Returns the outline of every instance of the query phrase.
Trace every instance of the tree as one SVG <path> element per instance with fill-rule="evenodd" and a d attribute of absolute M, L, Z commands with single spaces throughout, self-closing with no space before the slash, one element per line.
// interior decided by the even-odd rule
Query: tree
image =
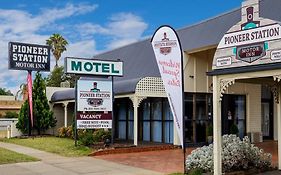
<path fill-rule="evenodd" d="M 50 109 L 46 95 L 46 87 L 45 82 L 40 73 L 38 72 L 37 71 L 33 84 L 33 91 L 32 95 L 33 101 L 33 106 L 34 124 L 34 128 L 37 129 L 39 135 L 43 132 L 50 128 L 55 126 L 56 122 L 55 118 L 53 117 L 53 113 Z"/>
<path fill-rule="evenodd" d="M 58 67 L 58 61 L 60 58 L 62 53 L 67 50 L 66 47 L 68 44 L 67 40 L 66 40 L 59 34 L 53 34 L 50 38 L 46 40 L 46 44 L 51 47 L 51 50 L 56 60 L 56 64 L 55 67 Z"/>
<path fill-rule="evenodd" d="M 23 134 L 27 134 L 28 133 L 29 121 L 28 109 L 29 107 L 27 99 L 23 104 L 20 110 L 18 118 L 18 121 L 16 125 L 16 128 L 20 130 Z"/>
<path fill-rule="evenodd" d="M 24 101 L 27 100 L 28 96 L 27 84 L 26 83 L 22 83 L 20 86 L 20 88 L 17 92 L 16 95 L 16 99 L 19 99 L 20 96 L 22 96 Z"/>
<path fill-rule="evenodd" d="M 60 67 L 55 67 L 53 70 L 48 76 L 46 80 L 46 85 L 52 87 L 60 87 L 60 83 L 66 81 L 68 81 L 70 83 L 70 87 L 74 87 L 74 81 L 75 81 L 73 76 L 69 76 L 65 74 L 64 73 L 64 67 L 62 66 L 58 66 Z"/>
<path fill-rule="evenodd" d="M 0 95 L 4 95 L 13 96 L 13 94 L 10 90 L 6 90 L 6 88 L 0 88 Z"/>

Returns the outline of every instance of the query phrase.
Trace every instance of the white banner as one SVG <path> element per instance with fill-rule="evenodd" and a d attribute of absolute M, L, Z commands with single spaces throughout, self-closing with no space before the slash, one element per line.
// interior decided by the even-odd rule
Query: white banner
<path fill-rule="evenodd" d="M 112 82 L 110 81 L 104 81 L 84 80 L 78 80 L 77 87 L 77 110 L 80 111 L 112 111 Z"/>
<path fill-rule="evenodd" d="M 175 32 L 171 27 L 167 26 L 163 26 L 158 29 L 155 33 L 153 37 L 151 42 L 154 52 L 159 69 L 165 88 L 170 106 L 174 119 L 174 125 L 176 128 L 182 145 L 183 147 L 183 99 L 182 101 L 183 95 L 182 68 L 182 52 L 178 37 Z"/>

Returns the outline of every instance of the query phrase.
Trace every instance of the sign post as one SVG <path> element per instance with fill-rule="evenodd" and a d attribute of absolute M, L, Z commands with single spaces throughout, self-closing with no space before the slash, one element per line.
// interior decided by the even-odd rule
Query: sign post
<path fill-rule="evenodd" d="M 28 131 L 29 136 L 31 135 L 31 131 L 34 124 L 33 121 L 33 115 L 32 94 L 32 71 L 50 71 L 50 46 L 32 44 L 13 42 L 9 42 L 9 69 L 14 70 L 27 70 L 28 72 L 27 78 L 28 100 L 29 106 L 28 110 L 29 116 L 29 133 Z"/>
<path fill-rule="evenodd" d="M 66 57 L 65 60 L 65 73 L 73 74 L 93 78 L 99 77 L 100 78 L 107 78 L 107 80 L 93 80 L 95 79 L 87 80 L 79 79 L 75 84 L 75 122 L 75 147 L 77 144 L 77 129 L 92 129 L 101 128 L 112 129 L 112 144 L 113 142 L 113 104 L 114 95 L 113 88 L 113 76 L 123 76 L 123 62 L 119 61 L 110 61 L 91 59 L 84 59 L 80 58 Z M 107 77 L 111 76 L 111 82 Z"/>

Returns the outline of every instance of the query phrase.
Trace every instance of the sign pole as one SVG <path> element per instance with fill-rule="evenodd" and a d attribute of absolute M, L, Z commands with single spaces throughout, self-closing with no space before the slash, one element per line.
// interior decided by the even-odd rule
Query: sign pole
<path fill-rule="evenodd" d="M 75 102 L 75 115 L 74 113 L 75 117 L 74 115 L 75 121 L 74 131 L 75 143 L 75 148 L 77 145 L 78 136 L 77 129 L 77 100 Z M 77 99 L 77 76 L 75 74 L 75 99 Z"/>
<path fill-rule="evenodd" d="M 33 112 L 32 109 L 32 84 L 31 86 L 32 82 L 31 84 L 32 80 L 32 71 L 30 70 L 28 70 L 27 81 L 28 98 L 28 122 L 29 120 L 28 125 L 28 136 L 31 136 L 31 133 L 33 125 L 33 121 L 32 117 L 33 119 L 32 112 Z"/>
<path fill-rule="evenodd" d="M 185 126 L 186 128 L 185 123 L 185 100 L 184 85 L 184 81 L 183 66 L 182 67 L 181 73 L 182 75 L 182 103 L 183 117 L 182 121 L 183 121 L 182 127 L 184 128 L 182 128 L 183 132 L 182 130 L 183 134 L 183 151 L 184 157 L 183 155 L 184 159 L 183 161 L 184 167 L 184 174 L 187 174 L 186 170 L 186 166 L 185 162 L 186 158 L 186 141 Z M 181 61 L 181 65 L 183 65 L 183 57 L 182 55 Z"/>
<path fill-rule="evenodd" d="M 111 131 L 112 129 L 111 138 L 111 143 L 113 146 L 114 142 L 114 137 L 115 127 L 114 112 L 114 80 L 113 76 L 111 76 L 112 84 L 112 106 L 113 104 L 112 109 L 112 127 Z"/>

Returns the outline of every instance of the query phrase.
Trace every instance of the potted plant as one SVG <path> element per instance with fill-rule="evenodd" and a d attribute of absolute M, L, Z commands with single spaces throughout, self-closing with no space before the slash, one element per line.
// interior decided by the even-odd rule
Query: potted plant
<path fill-rule="evenodd" d="M 211 144 L 213 141 L 213 125 L 211 124 L 209 124 L 207 128 L 207 140 L 208 144 Z"/>
<path fill-rule="evenodd" d="M 230 134 L 233 134 L 238 135 L 239 131 L 239 130 L 236 124 L 232 124 L 230 128 Z"/>

